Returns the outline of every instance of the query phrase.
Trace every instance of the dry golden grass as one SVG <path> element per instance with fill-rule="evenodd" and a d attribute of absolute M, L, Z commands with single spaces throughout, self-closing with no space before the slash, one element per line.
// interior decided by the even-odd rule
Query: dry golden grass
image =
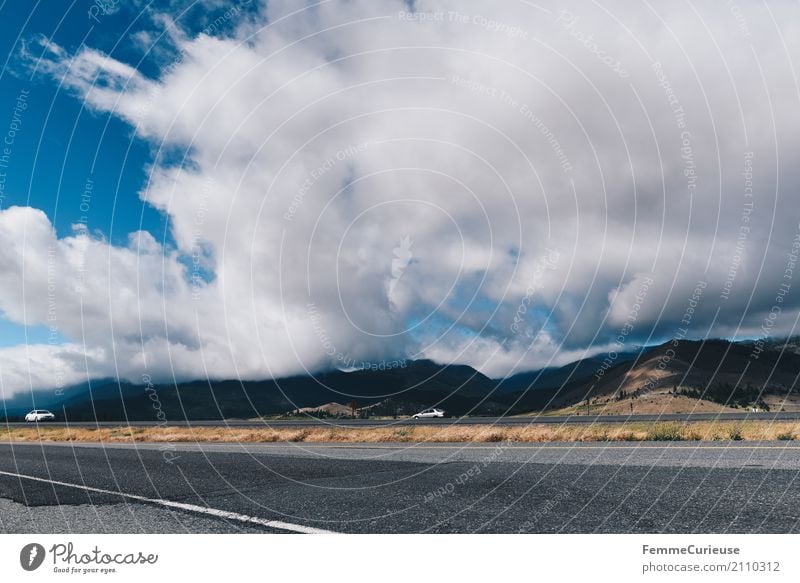
<path fill-rule="evenodd" d="M 112 427 L 100 429 L 48 427 L 0 428 L 0 441 L 93 442 L 213 442 L 248 443 L 289 442 L 321 443 L 326 442 L 376 443 L 383 442 L 498 442 L 613 441 L 778 440 L 792 440 L 800 438 L 800 422 L 739 421 L 685 423 L 667 422 L 634 422 L 622 424 L 553 425 L 547 424 L 535 424 L 519 426 L 462 425 L 440 427 L 434 426 L 411 426 L 364 428 L 248 428 Z"/>

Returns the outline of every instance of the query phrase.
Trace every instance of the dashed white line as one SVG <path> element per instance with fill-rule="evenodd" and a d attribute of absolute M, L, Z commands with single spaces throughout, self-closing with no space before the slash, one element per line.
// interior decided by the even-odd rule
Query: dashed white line
<path fill-rule="evenodd" d="M 256 524 L 267 527 L 292 532 L 306 534 L 335 534 L 335 532 L 281 521 L 269 520 L 228 511 L 179 502 L 169 500 L 150 498 L 133 494 L 53 480 L 22 474 L 0 471 L 0 475 L 46 483 L 66 487 L 74 488 L 97 493 L 119 496 L 129 499 L 151 504 L 193 512 L 245 523 Z"/>

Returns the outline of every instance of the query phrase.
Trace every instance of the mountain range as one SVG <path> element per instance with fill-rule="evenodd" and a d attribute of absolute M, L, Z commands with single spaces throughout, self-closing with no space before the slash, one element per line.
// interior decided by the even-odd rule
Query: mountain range
<path fill-rule="evenodd" d="M 440 365 L 428 360 L 409 361 L 406 366 L 384 370 L 331 371 L 323 374 L 262 381 L 194 381 L 175 384 L 138 385 L 110 379 L 73 386 L 59 392 L 47 390 L 18 394 L 3 402 L 0 419 L 16 420 L 35 407 L 55 411 L 58 417 L 72 421 L 149 421 L 212 420 L 310 414 L 319 408 L 320 415 L 355 407 L 362 416 L 408 415 L 430 406 L 440 407 L 455 415 L 505 415 L 544 412 L 579 413 L 633 413 L 719 411 L 745 407 L 764 409 L 800 410 L 797 381 L 800 370 L 800 341 L 793 339 L 769 342 L 713 340 L 698 341 L 674 340 L 635 352 L 602 354 L 563 366 L 518 374 L 504 379 L 491 379 L 467 365 Z"/>

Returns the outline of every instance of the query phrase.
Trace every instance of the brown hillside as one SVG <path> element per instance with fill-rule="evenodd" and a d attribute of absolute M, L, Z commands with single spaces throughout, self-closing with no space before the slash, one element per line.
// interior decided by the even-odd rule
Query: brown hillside
<path fill-rule="evenodd" d="M 756 407 L 760 409 L 781 410 L 800 410 L 800 396 L 796 387 L 800 364 L 800 356 L 793 350 L 783 352 L 775 350 L 756 353 L 751 344 L 713 340 L 709 341 L 672 341 L 646 351 L 636 359 L 607 369 L 603 375 L 594 375 L 563 389 L 556 402 L 556 408 L 585 408 L 587 396 L 592 406 L 599 406 L 609 413 L 631 413 L 631 403 L 635 412 L 642 413 L 703 411 L 707 412 Z"/>

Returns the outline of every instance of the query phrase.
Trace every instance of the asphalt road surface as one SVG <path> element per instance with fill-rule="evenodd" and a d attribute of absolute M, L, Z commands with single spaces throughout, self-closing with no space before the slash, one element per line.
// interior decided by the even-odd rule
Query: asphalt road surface
<path fill-rule="evenodd" d="M 669 443 L 501 444 L 140 444 L 0 444 L 0 531 L 13 533 L 198 532 L 256 532 L 307 533 L 321 531 L 373 533 L 462 532 L 629 532 L 708 533 L 800 532 L 800 445 L 793 442 L 675 442 Z"/>
<path fill-rule="evenodd" d="M 668 421 L 688 422 L 718 420 L 762 420 L 766 421 L 789 420 L 800 420 L 800 412 L 762 412 L 756 413 L 743 411 L 734 413 L 693 413 L 661 414 L 544 416 L 435 418 L 417 419 L 320 419 L 311 417 L 274 420 L 269 419 L 259 420 L 232 419 L 221 421 L 126 421 L 80 422 L 43 422 L 41 425 L 63 427 L 114 427 L 123 426 L 146 427 L 150 426 L 199 427 L 312 427 L 325 426 L 368 427 L 407 425 L 474 425 L 479 424 L 504 425 L 554 424 L 618 423 Z M 19 427 L 32 426 L 32 423 L 18 422 L 0 422 L 0 427 Z"/>

